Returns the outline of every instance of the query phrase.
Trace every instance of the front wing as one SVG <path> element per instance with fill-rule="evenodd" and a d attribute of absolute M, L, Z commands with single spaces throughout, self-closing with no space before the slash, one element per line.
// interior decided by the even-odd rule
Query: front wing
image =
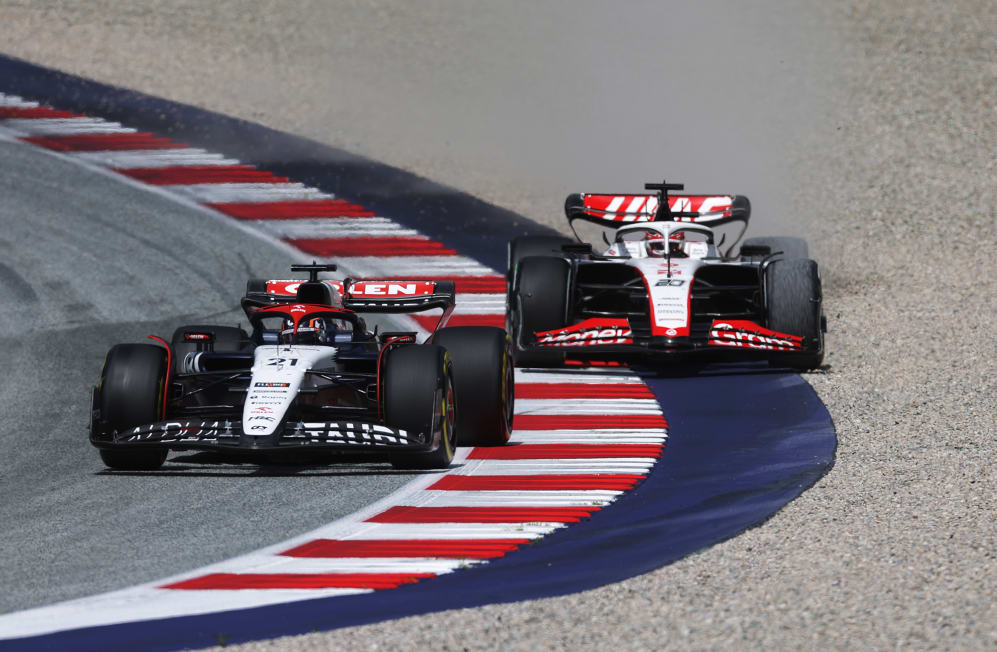
<path fill-rule="evenodd" d="M 270 435 L 257 436 L 243 430 L 243 424 L 238 420 L 202 416 L 195 419 L 174 419 L 143 425 L 117 432 L 110 432 L 95 420 L 91 426 L 90 441 L 95 447 L 108 449 L 147 447 L 166 447 L 177 450 L 284 451 L 307 449 L 382 452 L 419 452 L 431 449 L 432 441 L 427 442 L 421 434 L 415 435 L 379 424 L 359 421 L 303 422 L 289 421 Z"/>
<path fill-rule="evenodd" d="M 747 320 L 716 320 L 708 327 L 694 328 L 688 336 L 672 337 L 665 335 L 634 334 L 626 319 L 588 319 L 566 328 L 536 333 L 533 341 L 522 348 L 529 351 L 552 351 L 563 352 L 566 360 L 616 360 L 622 362 L 692 358 L 711 360 L 768 360 L 777 356 L 781 359 L 795 355 L 808 355 L 819 351 L 820 342 L 804 342 L 803 337 L 773 331 Z"/>

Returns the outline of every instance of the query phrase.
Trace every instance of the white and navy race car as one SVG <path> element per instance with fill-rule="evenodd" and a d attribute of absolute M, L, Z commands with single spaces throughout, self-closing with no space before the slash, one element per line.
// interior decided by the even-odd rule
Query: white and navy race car
<path fill-rule="evenodd" d="M 563 237 L 521 237 L 509 244 L 507 327 L 512 337 L 518 366 L 545 366 L 581 363 L 699 361 L 763 359 L 776 366 L 805 371 L 822 365 L 826 324 L 822 311 L 821 279 L 804 240 L 786 237 L 748 238 L 737 255 L 731 255 L 750 219 L 750 201 L 740 195 L 670 195 L 668 191 L 684 189 L 683 184 L 649 183 L 644 186 L 655 194 L 571 194 L 564 207 L 570 225 L 578 219 L 614 229 L 602 253 L 595 253 L 591 244 Z M 741 228 L 726 247 L 716 228 L 728 225 Z"/>
<path fill-rule="evenodd" d="M 154 337 L 158 344 L 117 344 L 107 354 L 98 385 L 93 388 L 90 440 L 99 450 L 104 463 L 115 469 L 155 469 L 162 465 L 169 450 L 221 450 L 249 455 L 290 451 L 338 451 L 384 453 L 393 465 L 403 468 L 447 468 L 458 445 L 499 445 L 508 441 L 513 422 L 514 379 L 509 338 L 503 329 L 487 327 L 445 327 L 455 302 L 453 281 L 375 280 L 357 281 L 319 280 L 319 272 L 335 271 L 335 265 L 294 265 L 291 270 L 309 272 L 309 281 L 251 279 L 241 303 L 252 327 L 250 332 L 231 326 L 190 325 L 177 328 L 170 341 Z M 369 330 L 361 314 L 415 312 L 433 309 L 444 311 L 434 333 L 423 343 L 417 343 L 415 332 L 379 332 Z"/>

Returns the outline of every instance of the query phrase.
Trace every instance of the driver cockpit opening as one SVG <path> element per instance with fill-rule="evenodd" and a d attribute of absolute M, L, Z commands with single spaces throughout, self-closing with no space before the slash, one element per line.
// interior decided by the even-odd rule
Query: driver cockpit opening
<path fill-rule="evenodd" d="M 661 223 L 621 228 L 617 231 L 615 239 L 605 255 L 635 258 L 657 258 L 664 257 L 704 259 L 721 257 L 714 243 L 714 233 L 706 226 L 669 223 Z"/>

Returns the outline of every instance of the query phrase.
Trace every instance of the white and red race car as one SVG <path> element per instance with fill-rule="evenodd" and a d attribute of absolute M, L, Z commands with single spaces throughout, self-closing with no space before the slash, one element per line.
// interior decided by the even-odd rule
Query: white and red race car
<path fill-rule="evenodd" d="M 809 259 L 806 241 L 795 237 L 747 238 L 737 255 L 730 255 L 750 219 L 750 201 L 740 195 L 669 195 L 670 190 L 683 190 L 683 184 L 649 183 L 644 186 L 656 194 L 571 194 L 564 207 L 570 225 L 579 219 L 615 230 L 602 254 L 595 253 L 591 244 L 563 237 L 522 237 L 510 242 L 508 264 L 508 329 L 513 338 L 516 361 L 521 367 L 609 361 L 662 363 L 666 361 L 764 359 L 774 366 L 803 370 L 819 367 L 823 359 L 826 322 L 822 312 L 821 282 L 816 261 Z M 740 231 L 726 247 L 715 228 L 739 224 Z"/>
<path fill-rule="evenodd" d="M 405 468 L 446 468 L 453 460 L 456 445 L 502 445 L 509 439 L 513 420 L 514 378 L 508 337 L 503 329 L 482 326 L 444 327 L 456 302 L 453 281 L 391 280 L 319 280 L 319 272 L 335 271 L 336 265 L 292 265 L 292 271 L 309 272 L 309 280 L 250 280 L 241 303 L 252 328 L 250 333 L 233 326 L 189 325 L 177 328 L 170 341 L 152 336 L 159 344 L 119 344 L 111 348 L 92 394 L 90 439 L 109 468 L 146 471 L 161 466 L 170 450 L 217 450 L 245 456 L 308 452 L 367 452 L 385 455 L 394 466 Z M 410 313 L 434 309 L 444 310 L 440 322 L 425 343 L 417 343 L 415 332 L 379 332 L 368 328 L 363 315 L 374 313 Z"/>

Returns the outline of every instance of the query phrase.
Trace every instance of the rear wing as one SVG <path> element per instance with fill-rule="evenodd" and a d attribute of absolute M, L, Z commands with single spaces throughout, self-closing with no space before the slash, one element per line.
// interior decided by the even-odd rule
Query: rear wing
<path fill-rule="evenodd" d="M 288 280 L 250 279 L 247 284 L 247 291 L 241 303 L 247 315 L 261 307 L 290 303 L 327 305 L 363 313 L 411 313 L 440 308 L 443 312 L 437 329 L 445 325 L 455 306 L 455 285 L 453 281 L 374 279 L 357 280 L 348 278 L 343 280 L 318 279 L 319 272 L 336 271 L 336 265 L 311 263 L 311 265 L 292 265 L 292 271 L 309 271 L 309 280 L 294 279 Z"/>
<path fill-rule="evenodd" d="M 400 313 L 419 312 L 432 309 L 452 310 L 455 305 L 455 283 L 450 281 L 406 280 L 353 280 L 348 278 L 343 281 L 343 307 L 357 312 L 374 313 Z"/>
<path fill-rule="evenodd" d="M 749 198 L 741 195 L 666 195 L 664 205 L 659 194 L 586 194 L 576 193 L 568 196 L 565 203 L 565 213 L 569 223 L 579 219 L 607 227 L 617 227 L 630 223 L 660 221 L 690 222 L 714 226 L 735 222 L 747 224 L 751 211 Z"/>

